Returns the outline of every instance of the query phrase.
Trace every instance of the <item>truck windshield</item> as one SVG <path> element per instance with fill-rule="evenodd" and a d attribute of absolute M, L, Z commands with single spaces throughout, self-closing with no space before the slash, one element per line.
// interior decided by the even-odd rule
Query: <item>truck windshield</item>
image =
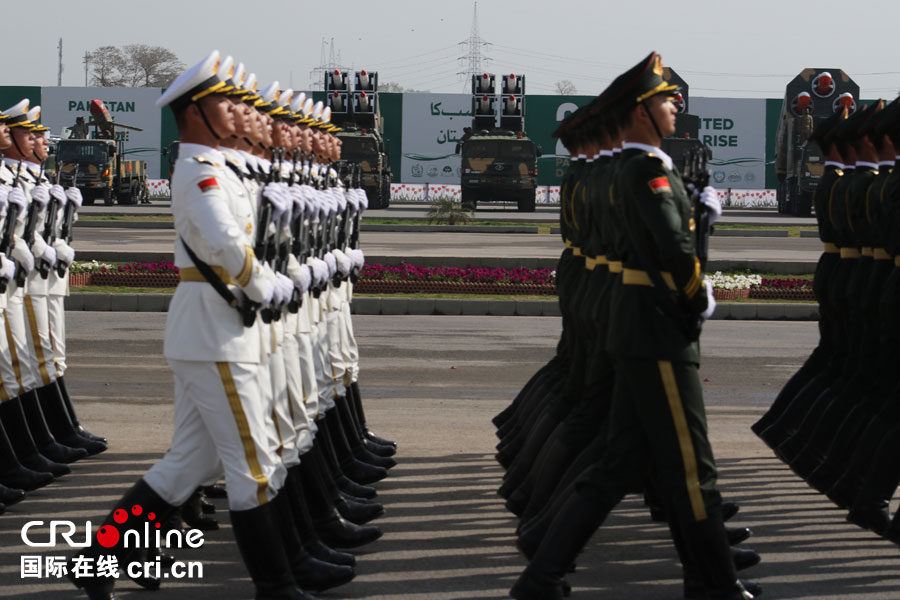
<path fill-rule="evenodd" d="M 521 159 L 534 157 L 534 151 L 533 144 L 529 142 L 517 142 L 515 143 L 505 143 L 500 145 L 500 156 L 506 158 L 514 158 Z"/>
<path fill-rule="evenodd" d="M 464 143 L 463 150 L 463 154 L 468 157 L 485 158 L 496 157 L 498 152 L 498 142 L 494 140 L 474 141 L 471 140 Z"/>
<path fill-rule="evenodd" d="M 377 152 L 377 146 L 374 139 L 367 137 L 342 137 L 340 138 L 342 143 L 341 149 L 342 155 L 357 156 L 367 154 L 373 154 Z"/>
<path fill-rule="evenodd" d="M 108 161 L 108 157 L 107 144 L 87 143 L 60 143 L 58 147 L 58 152 L 57 159 L 59 163 L 64 163 L 71 162 L 83 164 L 100 164 Z"/>

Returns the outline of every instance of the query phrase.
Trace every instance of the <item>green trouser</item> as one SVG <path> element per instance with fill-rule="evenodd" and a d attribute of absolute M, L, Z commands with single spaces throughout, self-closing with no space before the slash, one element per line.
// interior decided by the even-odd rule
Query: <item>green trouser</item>
<path fill-rule="evenodd" d="M 615 389 L 608 420 L 606 451 L 598 463 L 583 473 L 576 483 L 579 493 L 593 500 L 601 510 L 610 510 L 628 493 L 640 490 L 648 472 L 652 471 L 656 491 L 668 500 L 674 517 L 685 523 L 703 521 L 721 505 L 721 497 L 716 487 L 717 472 L 711 446 L 708 439 L 706 417 L 697 365 L 692 363 L 638 359 L 621 359 L 616 362 Z"/>

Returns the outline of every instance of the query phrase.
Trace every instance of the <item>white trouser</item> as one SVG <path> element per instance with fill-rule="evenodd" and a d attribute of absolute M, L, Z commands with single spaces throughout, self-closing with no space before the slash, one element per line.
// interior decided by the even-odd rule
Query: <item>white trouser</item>
<path fill-rule="evenodd" d="M 328 355 L 328 329 L 326 319 L 324 318 L 314 325 L 315 331 L 315 343 L 313 350 L 320 408 L 319 409 L 320 414 L 334 407 L 334 380 L 332 368 Z"/>
<path fill-rule="evenodd" d="M 51 344 L 57 377 L 62 377 L 67 369 L 66 358 L 66 346 L 65 311 L 64 306 L 65 296 L 52 294 L 47 296 L 47 304 L 50 327 L 50 332 Z"/>
<path fill-rule="evenodd" d="M 248 510 L 263 504 L 276 495 L 284 483 L 286 470 L 281 460 L 272 450 L 267 437 L 260 387 L 261 365 L 246 363 L 223 363 L 168 360 L 175 379 L 174 431 L 171 447 L 167 454 L 147 472 L 143 479 L 167 502 L 176 506 L 182 504 L 201 483 L 208 482 L 224 467 L 230 510 Z"/>
<path fill-rule="evenodd" d="M 311 333 L 302 333 L 297 336 L 298 352 L 300 364 L 300 376 L 303 387 L 303 402 L 310 420 L 313 434 L 317 431 L 316 420 L 324 414 L 325 408 L 319 401 L 319 396 L 315 362 L 314 349 Z"/>
<path fill-rule="evenodd" d="M 56 371 L 53 359 L 54 355 L 52 347 L 48 312 L 47 295 L 30 295 L 26 294 L 24 298 L 25 315 L 27 322 L 27 338 L 30 354 L 35 360 L 30 366 L 37 366 L 37 371 L 32 373 L 33 378 L 38 382 L 38 387 L 49 385 L 56 379 Z"/>
<path fill-rule="evenodd" d="M 311 420 L 305 404 L 306 397 L 301 374 L 301 361 L 297 336 L 289 333 L 285 337 L 282 346 L 286 379 L 286 392 L 294 437 L 294 445 L 299 455 L 304 454 L 312 448 L 313 440 L 313 433 L 311 429 Z"/>
<path fill-rule="evenodd" d="M 38 387 L 39 379 L 34 375 L 38 373 L 37 360 L 31 352 L 28 337 L 28 329 L 26 323 L 24 300 L 24 295 L 19 291 L 10 296 L 8 300 L 6 326 L 16 379 L 20 390 L 20 394 L 29 391 Z"/>
<path fill-rule="evenodd" d="M 341 333 L 342 325 L 340 319 L 340 309 L 336 310 L 329 310 L 326 314 L 327 329 L 328 333 L 327 338 L 327 359 L 330 366 L 332 378 L 331 388 L 334 394 L 341 396 L 345 395 L 344 386 L 344 377 L 346 373 L 343 356 L 341 352 Z"/>
<path fill-rule="evenodd" d="M 357 382 L 359 371 L 359 359 L 358 348 L 353 329 L 350 303 L 346 302 L 342 305 L 340 314 L 341 330 L 341 351 L 349 382 Z"/>
<path fill-rule="evenodd" d="M 0 335 L 0 401 L 5 401 L 16 396 L 20 393 L 19 384 L 19 379 L 16 372 L 18 368 L 18 359 L 14 355 L 15 347 L 12 343 L 12 337 L 11 332 L 6 325 L 6 308 L 0 312 L 0 318 L 3 322 L 2 326 L 4 331 Z"/>
<path fill-rule="evenodd" d="M 268 356 L 268 363 L 272 393 L 272 403 L 271 412 L 278 444 L 276 451 L 288 469 L 299 464 L 298 451 L 296 441 L 296 434 L 292 417 L 283 349 L 283 346 L 279 346 Z"/>

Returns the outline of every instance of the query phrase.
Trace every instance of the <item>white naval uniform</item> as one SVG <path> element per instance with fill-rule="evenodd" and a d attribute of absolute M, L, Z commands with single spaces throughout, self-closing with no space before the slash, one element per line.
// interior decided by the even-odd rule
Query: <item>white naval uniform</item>
<path fill-rule="evenodd" d="M 35 310 L 34 298 L 25 298 L 29 285 L 35 274 L 40 278 L 37 268 L 40 259 L 36 258 L 34 270 L 29 273 L 24 287 L 17 286 L 15 281 L 10 282 L 7 292 L 8 297 L 5 328 L 17 382 L 21 393 L 43 386 L 43 373 L 50 374 L 45 364 L 49 354 L 42 355 L 43 360 L 39 360 L 31 341 L 31 328 L 38 329 L 38 339 L 40 339 L 39 311 Z M 24 162 L 20 173 L 19 184 L 24 191 L 29 204 L 18 216 L 16 231 L 16 246 L 29 246 L 23 238 L 30 203 L 31 191 L 38 182 L 40 167 L 33 163 Z M 33 254 L 39 250 L 41 254 L 46 247 L 40 232 L 41 218 L 37 224 L 29 252 Z M 13 170 L 17 169 L 18 161 L 4 157 L 7 167 Z M 49 330 L 45 315 L 43 319 L 49 348 Z M 45 304 L 43 314 L 47 315 Z M 44 347 L 42 343 L 39 347 L 43 351 Z"/>
<path fill-rule="evenodd" d="M 56 265 L 51 270 L 48 281 L 47 304 L 50 328 L 50 340 L 52 349 L 53 363 L 57 377 L 62 377 L 67 369 L 66 358 L 65 308 L 64 307 L 65 297 L 69 295 L 69 271 L 67 267 L 62 276 L 58 275 Z M 56 220 L 56 234 L 57 238 L 53 245 L 57 251 L 68 244 L 61 237 L 65 208 L 60 206 Z M 73 216 L 73 225 L 77 218 L 77 211 Z"/>
<path fill-rule="evenodd" d="M 20 394 L 19 378 L 16 374 L 10 345 L 11 335 L 7 334 L 8 330 L 6 326 L 8 299 L 8 293 L 1 293 L 0 298 L 0 326 L 3 330 L 0 334 L 0 402 L 4 402 Z M 8 168 L 5 162 L 0 162 L 0 186 L 10 189 L 16 173 Z M 6 211 L 4 210 L 0 224 L 0 235 L 5 228 Z M 9 256 L 6 260 L 13 260 Z M 8 285 L 14 285 L 13 281 Z"/>
<path fill-rule="evenodd" d="M 258 322 L 245 328 L 236 310 L 227 304 L 209 283 L 199 279 L 181 241 L 175 241 L 175 264 L 180 268 L 182 280 L 176 290 L 167 317 L 164 350 L 175 379 L 175 429 L 170 450 L 143 478 L 168 504 L 181 505 L 201 482 L 209 481 L 224 466 L 230 508 L 235 511 L 253 509 L 274 497 L 282 486 L 287 472 L 266 441 L 265 416 L 262 409 L 259 376 L 261 332 Z M 172 206 L 176 231 L 200 259 L 217 269 L 235 295 L 240 295 L 238 284 L 251 299 L 260 302 L 269 283 L 254 255 L 248 235 L 254 224 L 240 216 L 247 200 L 230 196 L 224 189 L 224 155 L 209 147 L 182 143 L 172 182 Z"/>

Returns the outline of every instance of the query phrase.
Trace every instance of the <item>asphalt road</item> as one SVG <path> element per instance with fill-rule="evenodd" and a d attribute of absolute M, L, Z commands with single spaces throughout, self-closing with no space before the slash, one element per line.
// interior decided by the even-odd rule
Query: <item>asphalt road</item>
<path fill-rule="evenodd" d="M 360 233 L 361 245 L 367 255 L 393 257 L 478 257 L 521 258 L 525 260 L 538 258 L 557 259 L 563 246 L 558 234 L 542 234 L 411 232 L 365 232 Z M 710 243 L 710 257 L 717 260 L 744 260 L 786 262 L 802 261 L 815 263 L 822 251 L 822 243 L 816 238 L 735 237 L 711 236 Z M 174 229 L 78 228 L 72 247 L 78 252 L 155 253 L 171 255 L 176 235 Z"/>
<path fill-rule="evenodd" d="M 553 353 L 560 322 L 556 318 L 448 317 L 357 317 L 355 321 L 362 357 L 362 387 L 372 428 L 399 441 L 399 464 L 377 488 L 388 512 L 377 521 L 386 535 L 359 555 L 357 580 L 322 597 L 393 600 L 476 600 L 502 598 L 524 564 L 513 548 L 513 523 L 495 492 L 502 474 L 492 457 L 496 441 L 490 420 Z M 712 440 L 720 464 L 723 493 L 743 507 L 733 523 L 751 526 L 756 533 L 746 545 L 761 552 L 764 563 L 744 573 L 765 585 L 765 598 L 870 600 L 900 597 L 897 548 L 845 523 L 842 514 L 801 483 L 750 433 L 749 426 L 816 342 L 815 323 L 709 322 L 703 335 L 704 377 Z M 0 518 L 0 598 L 73 600 L 82 597 L 65 583 L 20 578 L 20 555 L 36 553 L 23 547 L 18 532 L 29 519 L 99 520 L 133 481 L 167 449 L 171 430 L 171 378 L 161 353 L 164 314 L 69 313 L 70 370 L 66 378 L 84 423 L 93 431 L 107 435 L 112 445 L 106 454 L 74 464 L 74 473 L 35 493 Z M 651 522 L 637 497 L 626 499 L 591 542 L 571 580 L 577 598 L 680 599 L 680 571 L 665 527 Z M 218 500 L 221 530 L 207 534 L 203 549 L 178 551 L 179 559 L 199 561 L 204 565 L 204 579 L 167 581 L 153 599 L 250 599 L 253 591 L 231 539 L 225 506 Z M 129 581 L 119 584 L 123 598 L 150 598 Z"/>

